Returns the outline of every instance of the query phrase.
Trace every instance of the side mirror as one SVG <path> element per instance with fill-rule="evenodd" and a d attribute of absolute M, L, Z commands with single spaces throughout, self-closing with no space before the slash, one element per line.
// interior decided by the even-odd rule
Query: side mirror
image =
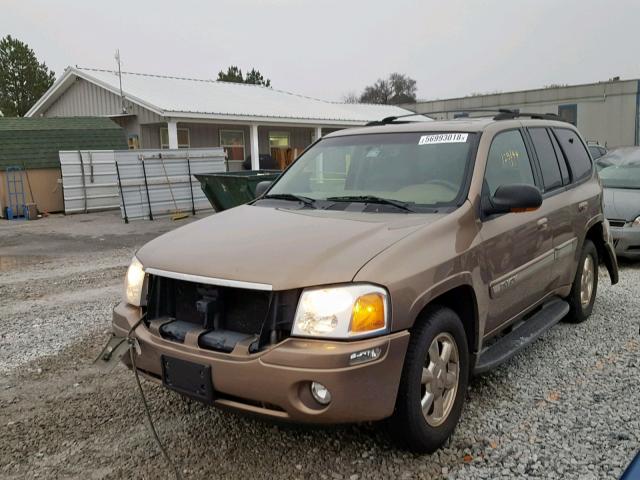
<path fill-rule="evenodd" d="M 256 198 L 260 197 L 269 189 L 273 182 L 271 181 L 260 181 L 256 186 L 255 190 L 256 194 Z"/>
<path fill-rule="evenodd" d="M 543 200 L 541 193 L 537 187 L 526 184 L 514 184 L 512 185 L 502 185 L 497 188 L 492 198 L 488 198 L 488 202 L 484 210 L 486 214 L 494 214 L 514 212 L 523 212 L 537 210 L 541 205 Z"/>

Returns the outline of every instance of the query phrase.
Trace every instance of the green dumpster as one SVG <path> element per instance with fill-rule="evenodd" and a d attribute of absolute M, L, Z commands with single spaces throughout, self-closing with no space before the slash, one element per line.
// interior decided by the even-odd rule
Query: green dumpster
<path fill-rule="evenodd" d="M 196 174 L 195 176 L 199 181 L 206 196 L 216 211 L 222 211 L 248 202 L 254 199 L 256 195 L 256 188 L 257 184 L 263 181 L 273 181 L 282 173 L 278 170 L 250 170 L 248 171 L 226 172 L 203 174 Z"/>

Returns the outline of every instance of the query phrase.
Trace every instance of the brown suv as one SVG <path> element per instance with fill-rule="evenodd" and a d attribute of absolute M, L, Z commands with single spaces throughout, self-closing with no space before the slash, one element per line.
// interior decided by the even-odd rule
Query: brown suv
<path fill-rule="evenodd" d="M 432 452 L 448 438 L 460 417 L 469 377 L 504 362 L 561 319 L 579 323 L 590 316 L 596 296 L 599 263 L 606 264 L 612 283 L 617 282 L 617 265 L 602 207 L 602 189 L 583 139 L 572 125 L 540 116 L 504 112 L 493 118 L 404 123 L 390 118 L 377 125 L 331 133 L 308 148 L 256 201 L 214 215 L 161 236 L 138 250 L 127 273 L 125 300 L 114 309 L 113 328 L 117 336 L 134 335 L 140 345 L 134 361 L 139 371 L 169 388 L 206 403 L 297 422 L 354 422 L 387 419 L 390 430 L 407 449 Z"/>

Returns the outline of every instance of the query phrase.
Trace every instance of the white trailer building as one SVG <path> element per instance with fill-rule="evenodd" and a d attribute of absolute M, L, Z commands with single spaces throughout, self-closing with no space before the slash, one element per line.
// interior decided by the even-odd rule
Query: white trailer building
<path fill-rule="evenodd" d="M 430 114 L 432 112 L 453 111 L 458 113 L 473 109 L 493 109 L 500 108 L 519 109 L 524 112 L 541 113 L 554 113 L 577 126 L 586 139 L 611 147 L 640 145 L 640 80 L 622 80 L 615 78 L 608 81 L 580 85 L 560 86 L 529 90 L 471 96 L 441 100 L 421 101 L 414 104 L 401 105 L 418 113 Z M 433 118 L 453 118 L 455 113 L 433 114 Z"/>

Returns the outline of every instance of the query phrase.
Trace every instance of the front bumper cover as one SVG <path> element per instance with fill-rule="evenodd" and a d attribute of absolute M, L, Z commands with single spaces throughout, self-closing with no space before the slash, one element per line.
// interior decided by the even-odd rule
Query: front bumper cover
<path fill-rule="evenodd" d="M 636 227 L 628 227 L 610 227 L 611 233 L 615 247 L 615 251 L 618 256 L 629 258 L 640 258 L 640 228 Z"/>
<path fill-rule="evenodd" d="M 229 354 L 200 349 L 196 344 L 182 344 L 166 340 L 142 324 L 136 328 L 134 336 L 139 340 L 141 353 L 135 358 L 138 370 L 154 381 L 161 382 L 161 356 L 164 355 L 211 367 L 212 382 L 216 395 L 213 404 L 220 407 L 228 407 L 279 419 L 313 423 L 339 423 L 378 420 L 390 416 L 393 411 L 410 333 L 403 331 L 359 341 L 335 341 L 289 338 L 274 346 L 254 354 L 248 353 L 248 349 L 241 345 Z M 120 302 L 113 311 L 113 330 L 116 335 L 124 336 L 140 317 L 140 309 Z M 332 401 L 328 406 L 319 405 L 309 394 L 309 386 L 312 381 L 320 382 L 331 391 Z M 349 358 L 352 353 L 375 347 L 381 348 L 381 355 L 375 360 L 357 365 L 349 365 Z M 126 355 L 123 360 L 130 366 Z"/>

